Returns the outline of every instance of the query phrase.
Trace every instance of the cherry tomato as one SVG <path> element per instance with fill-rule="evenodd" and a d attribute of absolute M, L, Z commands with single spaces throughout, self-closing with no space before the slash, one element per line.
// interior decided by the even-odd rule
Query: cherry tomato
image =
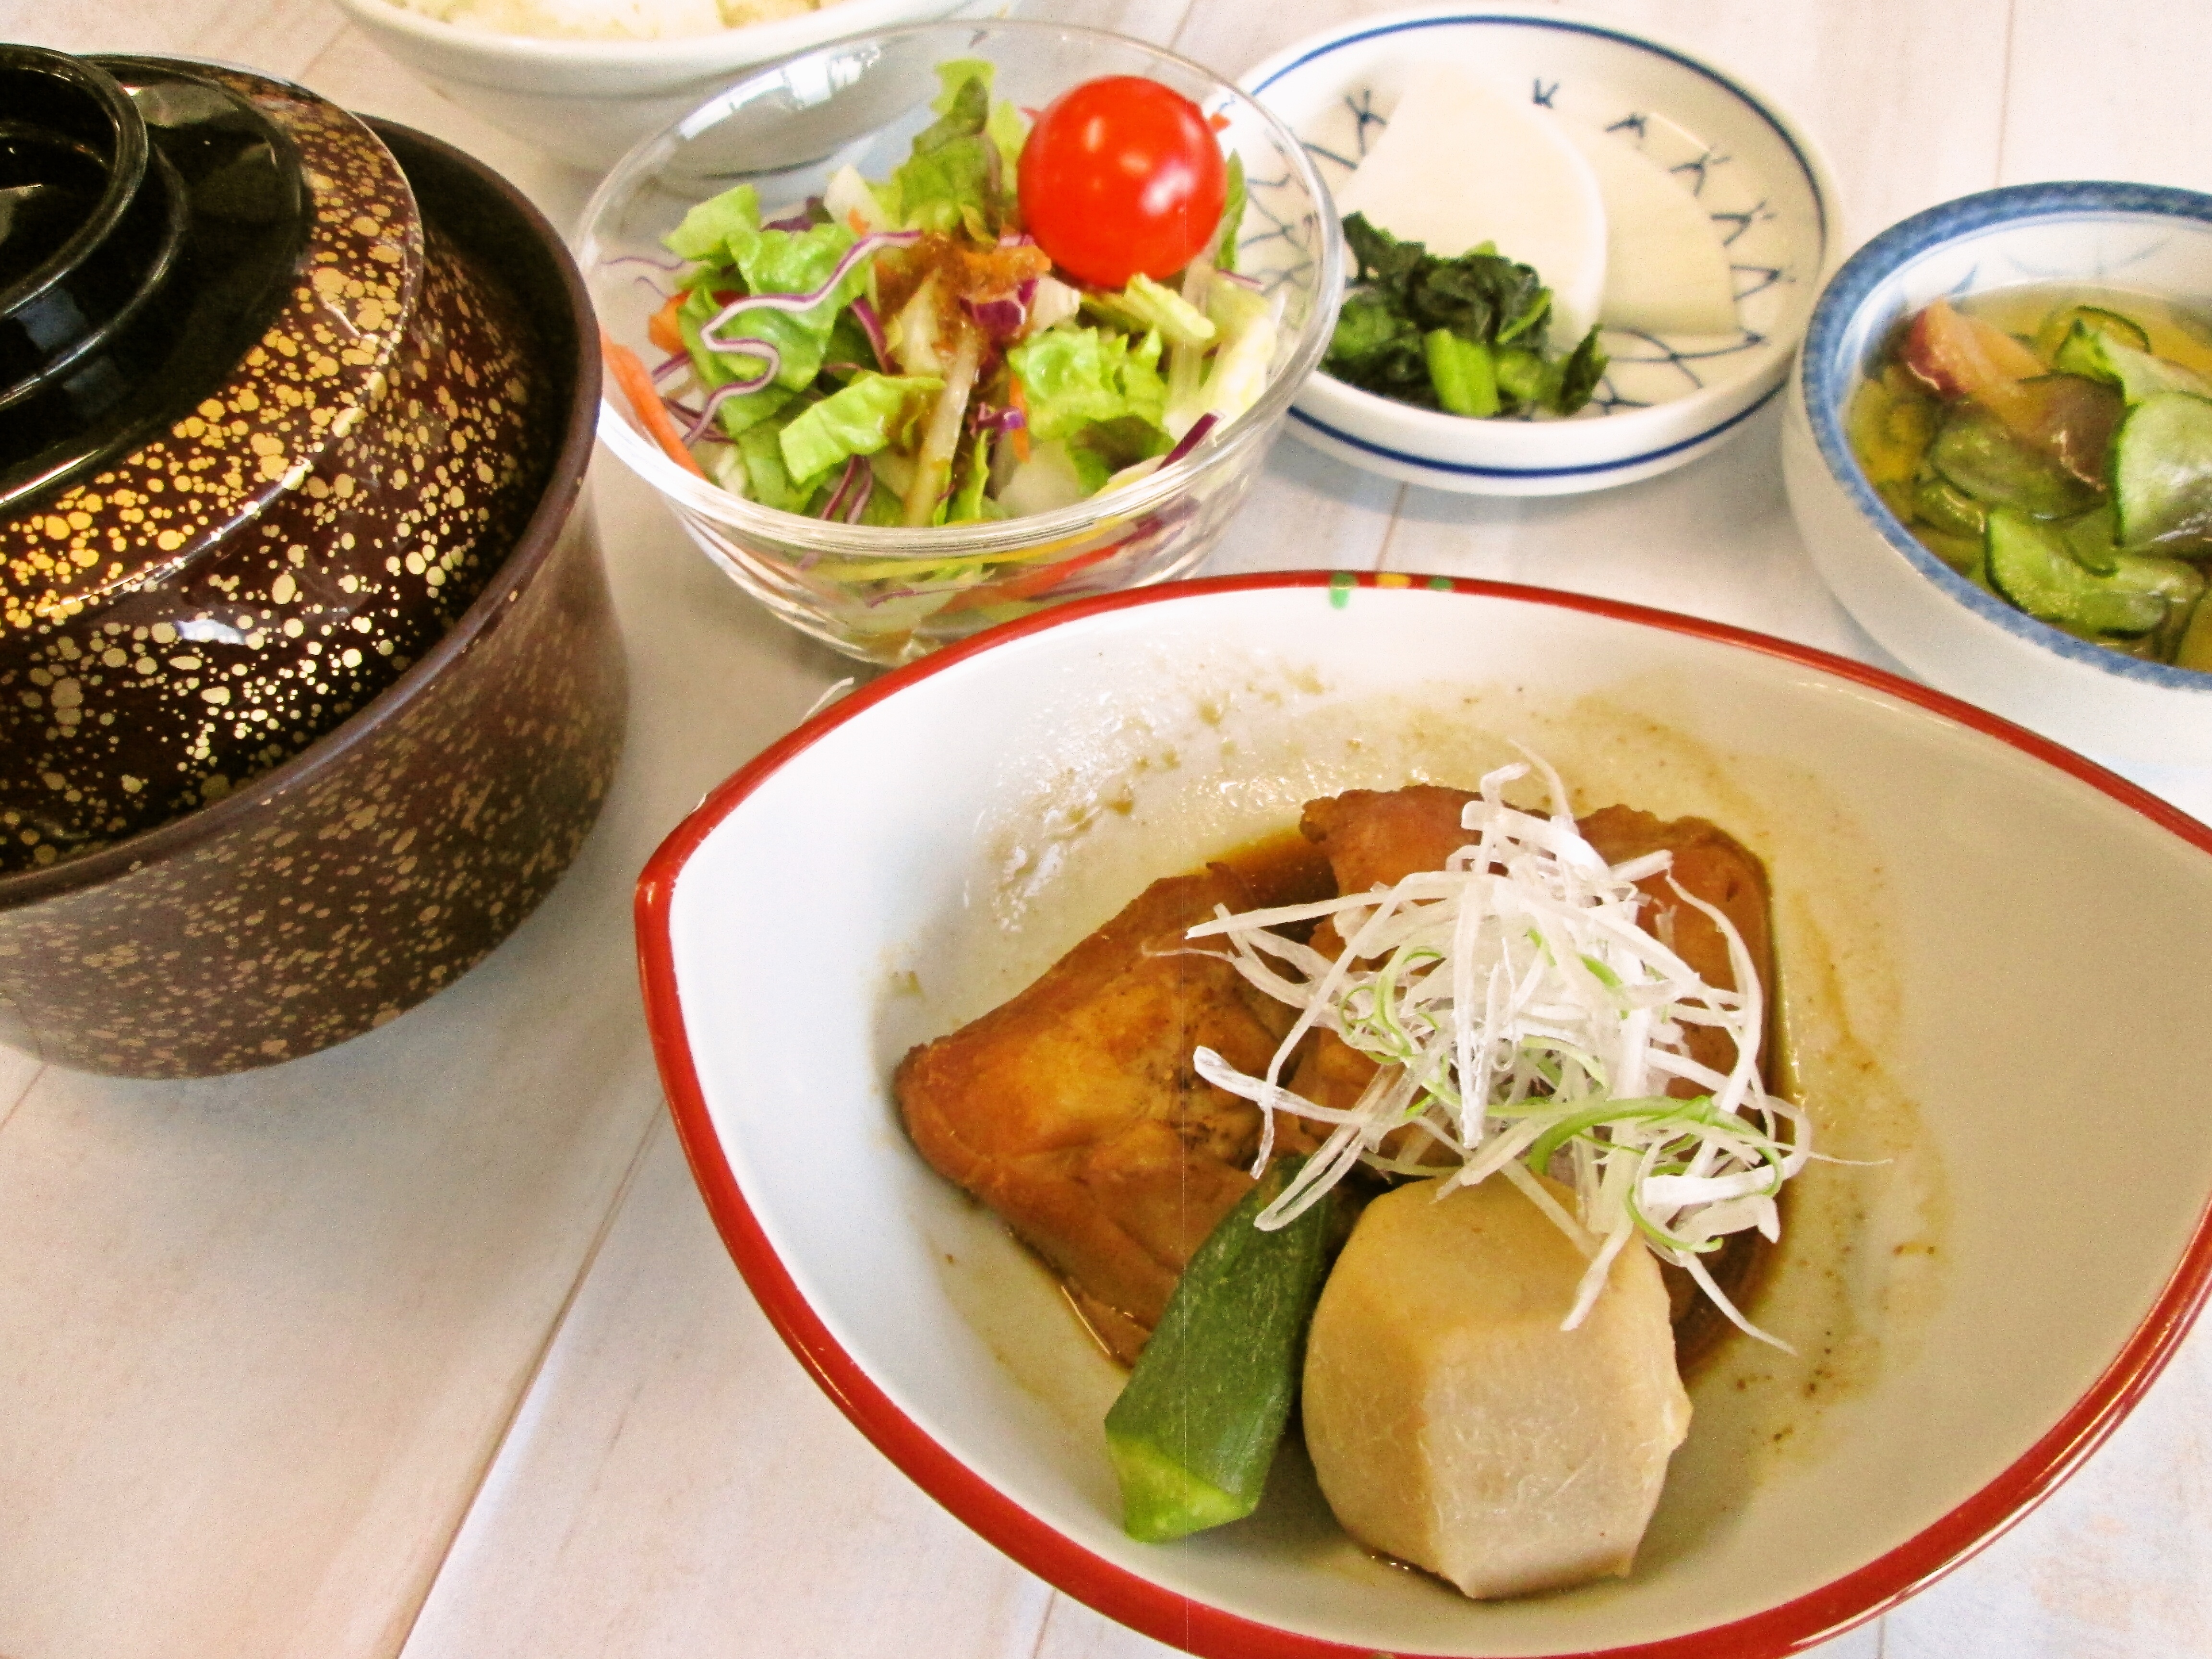
<path fill-rule="evenodd" d="M 1206 249 L 1218 228 L 1225 198 L 1225 168 L 1218 143 L 1202 112 L 1193 102 L 1161 83 L 1137 76 L 1110 76 L 1080 84 L 1055 100 L 1041 114 L 1020 157 L 1018 200 L 1025 227 L 1057 264 L 1085 283 L 1118 289 L 1138 272 L 1159 279 L 1179 270 Z"/>

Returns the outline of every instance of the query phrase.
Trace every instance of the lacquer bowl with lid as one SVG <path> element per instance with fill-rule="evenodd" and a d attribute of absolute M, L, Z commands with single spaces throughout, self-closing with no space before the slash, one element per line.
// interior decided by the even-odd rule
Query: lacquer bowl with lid
<path fill-rule="evenodd" d="M 450 980 L 516 924 L 568 862 L 604 794 L 622 724 L 621 667 L 587 518 L 573 518 L 597 391 L 586 301 L 551 229 L 495 174 L 418 135 L 371 127 L 301 88 L 246 71 L 153 58 L 82 59 L 16 46 L 0 52 L 9 210 L 0 315 L 0 1038 L 99 1071 L 218 1072 L 289 1057 L 381 1023 Z"/>

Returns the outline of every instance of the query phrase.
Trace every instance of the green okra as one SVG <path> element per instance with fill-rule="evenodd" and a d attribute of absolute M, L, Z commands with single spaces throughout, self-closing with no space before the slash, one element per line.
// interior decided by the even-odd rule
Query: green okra
<path fill-rule="evenodd" d="M 1304 1159 L 1279 1159 L 1248 1195 L 1218 1224 L 1191 1258 L 1159 1323 L 1105 1423 L 1109 1453 L 1121 1488 L 1125 1530 L 1140 1541 L 1165 1541 L 1243 1517 L 1256 1508 L 1295 1396 L 1307 1327 L 1322 1282 L 1333 1195 L 1325 1196 L 1279 1231 L 1262 1231 L 1254 1224 L 1260 1212 L 1280 1194 Z"/>

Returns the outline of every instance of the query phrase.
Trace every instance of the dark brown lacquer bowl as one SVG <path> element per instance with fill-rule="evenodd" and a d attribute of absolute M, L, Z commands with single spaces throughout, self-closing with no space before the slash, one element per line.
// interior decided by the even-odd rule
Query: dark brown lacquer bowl
<path fill-rule="evenodd" d="M 0 871 L 40 867 L 213 801 L 337 727 L 447 631 L 475 597 L 537 503 L 557 440 L 548 369 L 528 309 L 455 230 L 426 222 L 400 165 L 362 122 L 302 90 L 247 74 L 148 60 L 86 62 L 16 48 L 29 65 L 0 70 L 0 111 L 52 88 L 48 131 L 62 130 L 70 94 L 110 97 L 117 129 L 79 163 L 143 149 L 149 166 L 109 167 L 106 197 L 136 181 L 111 237 L 75 254 L 110 203 L 80 191 L 93 220 L 48 261 L 54 279 L 0 325 L 0 377 L 10 348 L 61 337 L 63 348 L 19 353 L 31 375 L 0 393 L 0 465 L 20 495 L 0 528 L 0 738 L 11 762 L 0 776 Z M 172 258 L 133 260 L 107 285 L 131 289 L 108 320 L 85 295 L 114 241 L 137 249 L 140 205 L 160 190 L 179 234 Z M 42 181 L 15 188 L 35 207 L 55 195 Z"/>
<path fill-rule="evenodd" d="M 65 1066 L 130 1076 L 208 1076 L 301 1056 L 384 1023 L 454 980 L 514 930 L 557 881 L 589 832 L 612 777 L 625 719 L 625 671 L 589 512 L 578 510 L 599 388 L 590 305 L 558 236 L 508 185 L 461 153 L 401 127 L 362 123 L 294 85 L 211 65 L 139 59 L 71 60 L 59 61 L 53 120 L 83 161 L 73 200 L 16 185 L 13 204 L 99 228 L 99 189 L 131 168 L 130 149 L 68 100 L 85 81 L 116 83 L 148 135 L 137 170 L 185 204 L 167 282 L 143 299 L 146 258 L 82 289 L 124 299 L 68 307 L 95 337 L 65 364 L 11 362 L 0 316 L 0 1040 Z M 69 258 L 17 273 L 1 222 L 0 314 Z M 128 378 L 146 354 L 173 356 L 154 383 Z M 33 53 L 6 48 L 0 76 Z"/>

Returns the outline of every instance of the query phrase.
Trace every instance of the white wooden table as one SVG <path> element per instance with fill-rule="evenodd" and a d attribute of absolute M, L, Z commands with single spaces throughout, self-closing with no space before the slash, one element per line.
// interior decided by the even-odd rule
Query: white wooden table
<path fill-rule="evenodd" d="M 708 567 L 645 490 L 603 456 L 596 496 L 627 631 L 665 647 L 633 656 L 635 705 L 624 768 L 603 824 L 561 890 L 496 957 L 436 1001 L 336 1052 L 236 1079 L 178 1085 L 90 1079 L 0 1053 L 0 1659 L 910 1658 L 1127 1659 L 1168 1650 L 1109 1624 L 1000 1558 L 907 1483 L 816 1393 L 757 1311 L 697 1202 L 662 1109 L 635 991 L 628 901 L 643 858 L 706 788 L 796 721 L 849 665 L 779 628 Z M 1797 114 L 1834 159 L 1853 240 L 1940 199 L 2004 181 L 2114 176 L 2212 190 L 2212 5 L 2175 0 L 1599 0 L 1587 12 L 1710 50 Z M 1771 410 L 1720 454 L 1664 478 L 1588 499 L 1501 504 L 1380 483 L 1285 441 L 1210 568 L 1374 568 L 1508 578 L 1685 610 L 1881 661 L 1814 575 L 1785 510 Z M 2212 1653 L 2212 1333 L 2204 1330 L 2087 1470 L 2009 1535 L 1919 1598 L 1820 1650 L 1833 1659 L 2094 1659 Z M 568 225 L 592 183 L 424 90 L 318 0 L 0 0 L 0 39 L 229 59 L 301 80 L 355 108 L 416 125 L 483 155 Z M 1027 10 L 1123 28 L 1229 72 L 1365 6 L 1361 0 L 1034 0 Z M 2212 817 L 2212 779 L 2171 773 L 2142 780 Z"/>

